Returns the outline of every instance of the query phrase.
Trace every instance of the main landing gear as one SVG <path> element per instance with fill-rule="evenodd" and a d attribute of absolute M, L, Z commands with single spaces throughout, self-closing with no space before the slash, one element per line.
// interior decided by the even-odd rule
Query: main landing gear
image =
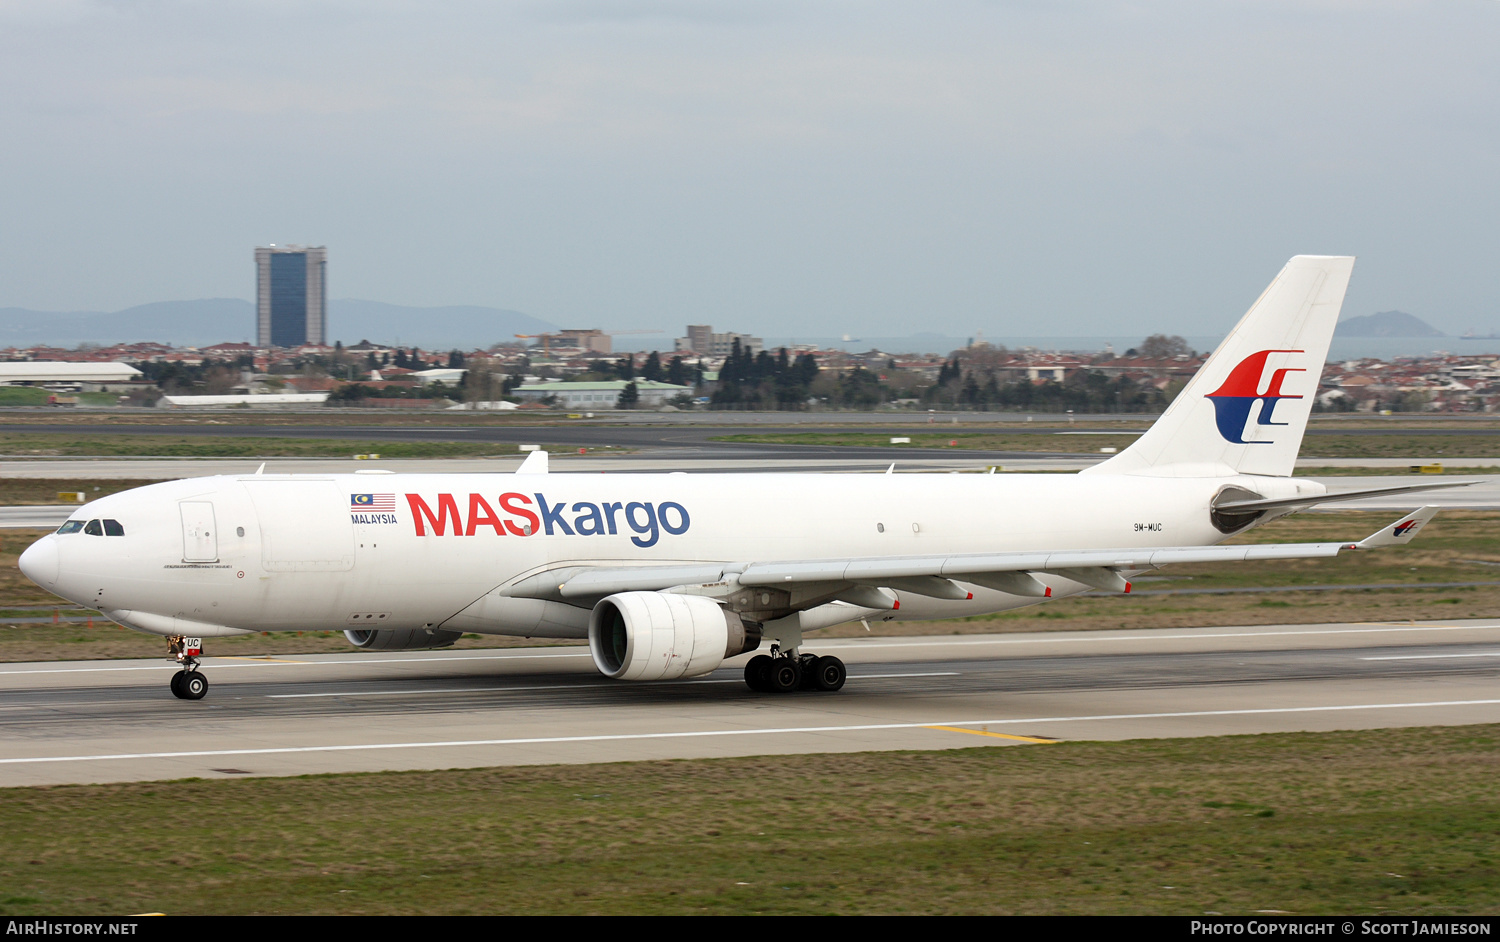
<path fill-rule="evenodd" d="M 772 645 L 769 655 L 757 655 L 746 664 L 744 677 L 748 687 L 759 692 L 787 692 L 795 690 L 809 690 L 836 691 L 843 687 L 847 678 L 846 668 L 841 660 L 832 656 L 818 656 L 810 654 L 783 654 L 778 646 Z"/>
<path fill-rule="evenodd" d="M 183 669 L 174 674 L 170 682 L 171 692 L 180 699 L 198 700 L 204 697 L 208 688 L 206 677 L 198 670 L 202 646 L 201 638 L 189 638 L 182 636 L 168 636 L 169 655 L 178 663 L 182 665 Z"/>

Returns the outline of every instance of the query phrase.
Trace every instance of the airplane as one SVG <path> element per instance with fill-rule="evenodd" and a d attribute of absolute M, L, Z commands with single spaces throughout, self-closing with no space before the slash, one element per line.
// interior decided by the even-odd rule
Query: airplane
<path fill-rule="evenodd" d="M 736 655 L 769 646 L 745 666 L 745 682 L 754 691 L 839 690 L 847 677 L 842 661 L 805 650 L 805 636 L 841 622 L 949 619 L 999 612 L 1092 591 L 1129 592 L 1131 578 L 1170 564 L 1323 557 L 1410 542 L 1437 510 L 1427 506 L 1355 542 L 1221 545 L 1228 538 L 1286 514 L 1331 501 L 1460 485 L 1446 482 L 1336 492 L 1291 476 L 1352 268 L 1353 257 L 1294 256 L 1159 419 L 1132 446 L 1078 474 L 576 474 L 548 473 L 546 452 L 533 452 L 515 472 L 491 474 L 265 474 L 223 475 L 155 484 L 96 499 L 22 553 L 20 569 L 44 589 L 132 629 L 163 636 L 180 667 L 169 686 L 178 699 L 200 700 L 209 686 L 200 668 L 204 639 L 275 630 L 341 630 L 359 650 L 429 649 L 450 645 L 465 632 L 586 640 L 600 673 L 621 681 L 660 681 L 704 675 Z"/>

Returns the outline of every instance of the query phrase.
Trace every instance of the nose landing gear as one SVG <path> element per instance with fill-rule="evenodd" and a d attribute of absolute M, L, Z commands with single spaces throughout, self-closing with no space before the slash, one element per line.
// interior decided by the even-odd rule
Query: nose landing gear
<path fill-rule="evenodd" d="M 787 692 L 800 689 L 807 690 L 837 691 L 844 686 L 847 676 L 845 665 L 837 657 L 795 653 L 783 654 L 778 645 L 772 645 L 769 655 L 757 655 L 746 664 L 744 677 L 748 687 L 758 692 Z"/>
<path fill-rule="evenodd" d="M 202 647 L 201 638 L 189 638 L 182 636 L 167 636 L 169 655 L 184 668 L 175 673 L 170 682 L 171 692 L 180 699 L 195 700 L 201 699 L 206 695 L 208 684 L 205 676 L 198 669 Z"/>

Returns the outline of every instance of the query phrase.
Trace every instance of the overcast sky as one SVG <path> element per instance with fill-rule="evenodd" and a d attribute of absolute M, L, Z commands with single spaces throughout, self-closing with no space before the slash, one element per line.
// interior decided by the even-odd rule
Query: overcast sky
<path fill-rule="evenodd" d="M 331 295 L 417 305 L 478 304 L 514 308 L 564 325 L 664 329 L 674 336 L 688 321 L 772 335 L 1059 335 L 1222 334 L 1294 253 L 1360 255 L 1344 316 L 1399 307 L 1451 332 L 1500 328 L 1500 2 L 886 2 L 623 0 L 532 2 L 0 0 L 0 306 L 105 311 L 156 300 L 254 296 L 252 248 L 259 243 L 327 244 Z"/>

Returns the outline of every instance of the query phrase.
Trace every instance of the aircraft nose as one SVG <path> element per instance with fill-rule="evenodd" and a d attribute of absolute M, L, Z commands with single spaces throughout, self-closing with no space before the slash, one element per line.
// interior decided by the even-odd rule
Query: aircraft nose
<path fill-rule="evenodd" d="M 19 568 L 30 579 L 39 585 L 48 586 L 56 585 L 59 575 L 59 556 L 55 542 L 49 535 L 34 543 L 21 554 L 18 561 Z"/>

